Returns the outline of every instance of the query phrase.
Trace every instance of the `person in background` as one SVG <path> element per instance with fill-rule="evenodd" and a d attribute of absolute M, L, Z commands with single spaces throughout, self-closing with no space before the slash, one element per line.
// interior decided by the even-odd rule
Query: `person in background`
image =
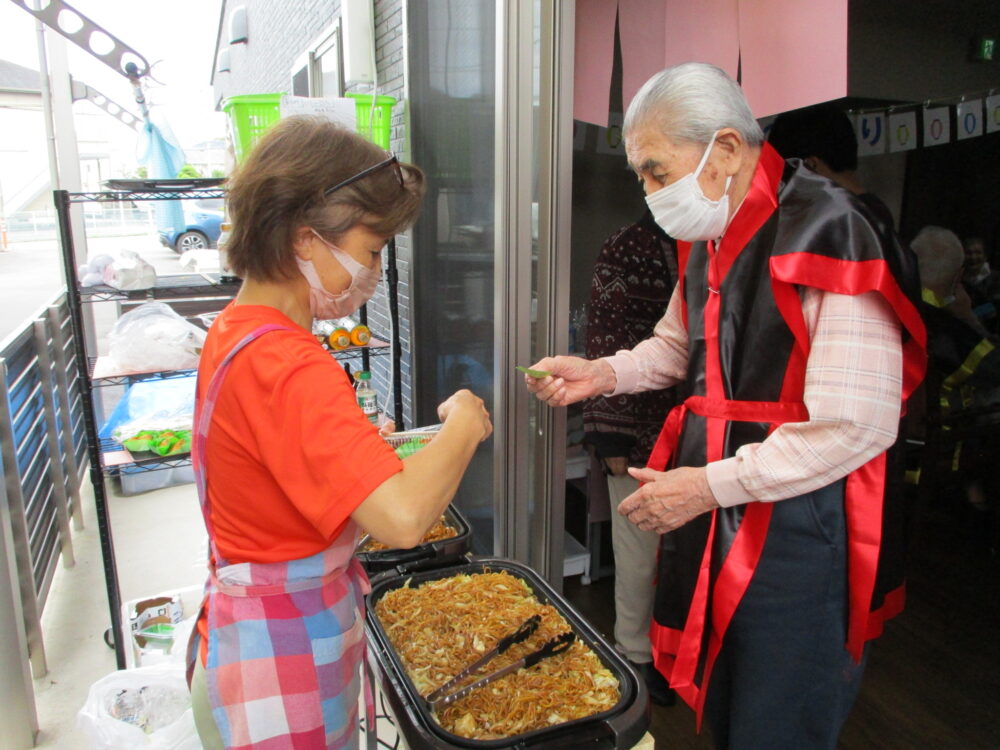
<path fill-rule="evenodd" d="M 865 189 L 858 176 L 857 138 L 851 121 L 841 108 L 829 103 L 824 103 L 780 114 L 774 121 L 767 140 L 783 158 L 801 158 L 805 166 L 831 180 L 852 193 L 870 210 L 883 229 L 891 230 L 895 227 L 891 211 L 880 198 Z"/>
<path fill-rule="evenodd" d="M 525 379 L 530 392 L 554 407 L 586 398 L 661 389 L 684 381 L 690 395 L 670 412 L 646 469 L 629 471 L 643 486 L 618 507 L 639 528 L 662 533 L 651 638 L 655 663 L 681 698 L 709 721 L 715 746 L 732 750 L 832 750 L 858 692 L 869 641 L 903 605 L 901 498 L 885 494 L 886 450 L 895 443 L 903 404 L 923 377 L 925 333 L 901 247 L 850 194 L 795 160 L 785 161 L 765 140 L 738 84 L 715 65 L 688 63 L 663 70 L 644 84 L 628 107 L 623 130 L 629 162 L 645 188 L 647 203 L 661 229 L 677 240 L 681 280 L 653 336 L 627 351 L 593 361 L 567 356 L 545 357 L 533 366 L 552 375 Z"/>
<path fill-rule="evenodd" d="M 986 252 L 985 243 L 981 237 L 967 237 L 962 244 L 964 252 L 964 271 L 962 277 L 962 283 L 971 300 L 972 307 L 978 319 L 994 333 L 998 332 L 998 312 L 997 308 L 1000 303 L 1000 274 L 990 268 Z"/>
<path fill-rule="evenodd" d="M 900 279 L 915 297 L 919 288 L 917 262 L 910 248 L 899 240 L 891 211 L 879 197 L 865 188 L 858 174 L 858 142 L 852 122 L 841 108 L 831 103 L 823 103 L 780 114 L 776 117 L 768 134 L 768 142 L 784 159 L 799 159 L 805 167 L 826 178 L 849 193 L 861 210 L 867 210 L 869 218 L 897 249 Z M 899 432 L 901 438 L 887 453 L 886 495 L 902 495 L 906 480 L 906 439 L 920 436 L 922 429 L 919 414 L 909 409 L 902 417 Z"/>
<path fill-rule="evenodd" d="M 638 482 L 628 472 L 628 467 L 644 467 L 665 417 L 676 401 L 672 390 L 660 390 L 632 396 L 598 397 L 583 403 L 584 443 L 593 448 L 604 467 L 611 506 L 611 526 L 615 565 L 615 638 L 617 647 L 643 676 L 654 704 L 673 705 L 675 697 L 661 674 L 654 668 L 648 633 L 652 613 L 658 534 L 638 528 L 616 512 L 619 503 L 638 489 Z M 630 349 L 652 334 L 656 322 L 662 318 L 677 279 L 676 247 L 647 211 L 639 221 L 621 229 L 606 240 L 595 263 L 588 310 L 586 353 L 588 360 L 611 355 L 622 349 Z"/>
<path fill-rule="evenodd" d="M 957 444 L 950 464 L 959 474 L 969 504 L 978 510 L 985 511 L 1000 487 L 997 482 L 995 467 L 1000 431 L 996 416 L 982 418 L 974 412 L 1000 404 L 1000 357 L 996 337 L 988 332 L 973 312 L 971 299 L 963 284 L 963 262 L 968 262 L 958 235 L 943 227 L 925 226 L 913 239 L 911 246 L 918 260 L 922 287 L 922 315 L 927 327 L 930 364 L 936 376 L 936 391 L 928 395 L 938 407 L 943 422 L 954 422 L 956 413 L 963 413 L 962 426 L 968 432 L 979 426 L 978 434 Z"/>
<path fill-rule="evenodd" d="M 424 191 L 423 174 L 354 133 L 321 118 L 290 117 L 271 128 L 228 182 L 228 205 L 233 229 L 226 248 L 231 269 L 245 281 L 234 301 L 218 316 L 208 333 L 199 365 L 193 455 L 198 492 L 211 547 L 206 597 L 189 646 L 189 672 L 196 725 L 204 748 L 356 748 L 358 737 L 359 664 L 364 647 L 364 596 L 370 587 L 354 552 L 362 530 L 393 548 L 415 547 L 449 504 L 477 447 L 493 430 L 481 399 L 461 390 L 439 406 L 442 431 L 419 452 L 401 461 L 360 410 L 346 373 L 311 333 L 313 320 L 350 316 L 372 296 L 380 279 L 383 245 L 417 218 Z"/>

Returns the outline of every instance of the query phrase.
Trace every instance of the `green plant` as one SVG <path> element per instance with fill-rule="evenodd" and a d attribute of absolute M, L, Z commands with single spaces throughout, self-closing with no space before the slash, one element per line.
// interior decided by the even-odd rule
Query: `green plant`
<path fill-rule="evenodd" d="M 181 179 L 202 178 L 203 176 L 197 169 L 190 164 L 185 164 L 180 170 L 177 175 L 177 178 Z"/>

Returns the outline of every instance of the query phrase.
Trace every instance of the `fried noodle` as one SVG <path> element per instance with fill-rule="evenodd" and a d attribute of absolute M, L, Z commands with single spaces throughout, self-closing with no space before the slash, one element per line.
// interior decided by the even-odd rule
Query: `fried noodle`
<path fill-rule="evenodd" d="M 448 524 L 443 515 L 428 531 L 422 539 L 420 544 L 424 544 L 455 537 L 458 535 L 458 531 L 452 526 Z M 366 552 L 384 551 L 392 548 L 384 544 L 373 539 L 369 539 L 359 551 Z"/>
<path fill-rule="evenodd" d="M 438 579 L 414 588 L 405 585 L 386 594 L 374 606 L 380 622 L 420 695 L 426 696 L 484 654 L 534 614 L 541 614 L 541 624 L 530 638 L 491 660 L 480 672 L 467 677 L 462 686 L 501 668 L 538 649 L 550 639 L 572 628 L 553 605 L 542 605 L 524 580 L 505 572 L 485 572 Z M 581 718 L 613 708 L 620 699 L 618 681 L 586 643 L 578 638 L 566 652 L 543 660 L 530 669 L 522 669 L 482 687 L 434 713 L 434 717 L 447 732 L 473 739 L 500 739 Z"/>

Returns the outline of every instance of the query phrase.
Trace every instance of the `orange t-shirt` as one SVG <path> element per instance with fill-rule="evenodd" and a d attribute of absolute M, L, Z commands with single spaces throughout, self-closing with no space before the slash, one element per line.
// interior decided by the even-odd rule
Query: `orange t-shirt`
<path fill-rule="evenodd" d="M 215 546 L 228 562 L 275 562 L 307 557 L 326 549 L 342 530 L 350 515 L 375 488 L 402 468 L 402 463 L 358 407 L 352 386 L 343 368 L 318 343 L 313 335 L 273 308 L 232 303 L 216 319 L 204 344 L 199 371 L 199 398 L 203 397 L 219 364 L 240 340 L 261 325 L 280 324 L 292 330 L 264 333 L 233 358 L 216 404 L 209 433 L 205 460 Z"/>
<path fill-rule="evenodd" d="M 202 399 L 221 361 L 244 337 L 263 324 L 280 324 L 291 329 L 266 333 L 248 345 L 233 358 L 216 403 L 210 427 L 205 460 L 214 539 L 219 554 L 229 563 L 252 562 L 266 563 L 305 558 L 325 550 L 342 531 L 352 512 L 383 482 L 402 468 L 402 463 L 360 409 L 346 372 L 312 335 L 273 307 L 230 304 L 216 319 L 207 336 L 200 360 L 198 398 Z M 207 616 L 205 612 L 196 625 L 202 637 L 200 654 L 203 664 L 207 653 Z"/>

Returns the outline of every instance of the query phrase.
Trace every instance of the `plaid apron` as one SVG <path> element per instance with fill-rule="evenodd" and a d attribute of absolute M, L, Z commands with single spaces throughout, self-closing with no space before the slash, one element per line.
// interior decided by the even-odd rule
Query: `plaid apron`
<path fill-rule="evenodd" d="M 288 330 L 285 326 L 263 325 L 244 337 L 222 361 L 196 411 L 192 457 L 199 497 L 213 555 L 206 590 L 209 633 L 206 670 L 206 683 L 214 719 L 226 748 L 233 750 L 302 750 L 356 748 L 358 737 L 359 666 L 365 649 L 363 596 L 370 590 L 367 577 L 353 553 L 358 539 L 358 527 L 352 520 L 329 548 L 308 558 L 274 563 L 230 563 L 223 559 L 215 545 L 207 486 L 205 447 L 215 403 L 233 357 L 256 338 L 274 330 Z M 188 651 L 189 673 L 199 655 L 197 628 Z M 366 688 L 366 704 L 372 703 Z"/>

